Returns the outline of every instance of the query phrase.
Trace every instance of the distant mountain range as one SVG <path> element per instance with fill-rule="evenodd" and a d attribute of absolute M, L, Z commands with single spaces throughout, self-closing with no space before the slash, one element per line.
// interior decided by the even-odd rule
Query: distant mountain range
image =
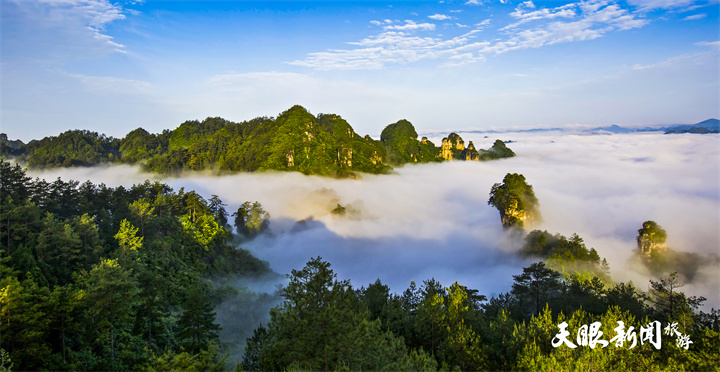
<path fill-rule="evenodd" d="M 594 128 L 586 130 L 586 132 L 607 132 L 616 134 L 637 132 L 658 131 L 662 131 L 666 134 L 693 133 L 699 134 L 714 133 L 720 133 L 720 120 L 712 118 L 692 125 L 684 124 L 673 125 L 662 127 L 628 128 L 615 125 Z"/>

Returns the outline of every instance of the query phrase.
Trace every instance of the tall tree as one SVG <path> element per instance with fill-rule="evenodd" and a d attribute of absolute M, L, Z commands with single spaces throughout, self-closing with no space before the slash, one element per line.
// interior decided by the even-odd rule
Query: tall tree
<path fill-rule="evenodd" d="M 216 313 L 213 311 L 213 307 L 207 295 L 207 287 L 197 283 L 189 287 L 183 307 L 183 312 L 178 322 L 180 329 L 179 335 L 180 339 L 185 340 L 184 344 L 190 352 L 197 353 L 201 350 L 207 350 L 210 344 L 214 342 L 218 339 L 217 332 L 220 328 L 215 322 Z"/>
<path fill-rule="evenodd" d="M 545 266 L 544 262 L 537 262 L 527 267 L 523 268 L 523 273 L 519 275 L 513 275 L 512 293 L 521 299 L 526 298 L 531 300 L 532 314 L 539 314 L 541 307 L 551 298 L 557 295 L 562 285 L 560 280 L 561 274 Z"/>
<path fill-rule="evenodd" d="M 484 369 L 484 356 L 485 352 L 481 346 L 480 337 L 472 330 L 471 325 L 465 322 L 468 317 L 471 310 L 468 302 L 468 291 L 466 287 L 462 286 L 456 282 L 446 289 L 447 293 L 447 315 L 445 320 L 446 326 L 447 336 L 444 341 L 443 349 L 445 358 L 449 364 L 457 366 L 462 370 L 479 370 Z"/>
<path fill-rule="evenodd" d="M 39 286 L 32 277 L 22 281 L 11 277 L 3 278 L 0 282 L 0 340 L 0 348 L 10 352 L 10 356 L 19 369 L 39 370 L 44 368 L 44 361 L 51 352 L 47 339 L 51 318 L 49 313 L 50 295 L 48 288 Z"/>
<path fill-rule="evenodd" d="M 118 242 L 120 250 L 120 257 L 125 260 L 136 256 L 143 243 L 143 236 L 137 236 L 138 228 L 134 227 L 126 218 L 121 223 L 120 229 L 115 236 L 115 238 Z"/>
<path fill-rule="evenodd" d="M 138 283 L 132 271 L 120 265 L 117 260 L 104 259 L 87 274 L 85 281 L 85 288 L 89 305 L 89 313 L 99 332 L 108 332 L 110 337 L 110 354 L 111 366 L 115 365 L 115 336 L 117 328 L 129 326 L 128 322 L 134 315 L 133 307 L 136 303 L 138 291 Z"/>
<path fill-rule="evenodd" d="M 235 218 L 235 226 L 238 233 L 245 236 L 247 238 L 253 238 L 268 228 L 269 222 L 270 214 L 263 209 L 262 205 L 258 202 L 245 201 L 233 215 Z"/>
<path fill-rule="evenodd" d="M 209 208 L 210 212 L 217 220 L 219 225 L 223 227 L 228 226 L 228 214 L 225 208 L 228 205 L 221 202 L 223 201 L 216 195 L 212 195 L 211 199 L 209 201 Z"/>
<path fill-rule="evenodd" d="M 648 296 L 654 307 L 656 315 L 662 321 L 680 321 L 683 332 L 687 333 L 687 329 L 691 328 L 695 321 L 694 312 L 707 300 L 703 297 L 692 296 L 688 297 L 682 292 L 678 290 L 686 285 L 679 279 L 677 271 L 666 276 L 657 281 L 650 280 L 651 287 Z"/>
<path fill-rule="evenodd" d="M 130 208 L 131 212 L 135 214 L 140 220 L 141 229 L 140 227 L 141 236 L 143 237 L 145 236 L 144 227 L 146 220 L 151 217 L 154 211 L 152 204 L 144 199 L 139 199 L 130 204 Z"/>

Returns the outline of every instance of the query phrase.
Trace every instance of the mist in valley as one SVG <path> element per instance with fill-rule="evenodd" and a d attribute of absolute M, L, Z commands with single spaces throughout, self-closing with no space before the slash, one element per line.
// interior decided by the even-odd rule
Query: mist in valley
<path fill-rule="evenodd" d="M 242 245 L 258 257 L 269 262 L 271 269 L 282 275 L 278 281 L 237 284 L 268 293 L 293 269 L 301 269 L 310 258 L 319 256 L 330 262 L 339 279 L 350 279 L 355 288 L 365 286 L 379 278 L 396 293 L 401 293 L 414 280 L 418 285 L 433 277 L 447 287 L 455 281 L 490 297 L 511 290 L 512 278 L 531 262 L 513 255 L 523 242 L 506 237 L 502 230 L 498 211 L 487 204 L 489 190 L 508 173 L 522 173 L 533 187 L 539 200 L 543 221 L 529 229 L 540 229 L 569 236 L 576 233 L 610 263 L 612 278 L 617 281 L 633 281 L 638 288 L 647 290 L 649 279 L 643 268 L 629 261 L 636 246 L 637 231 L 645 220 L 654 220 L 667 231 L 670 249 L 707 255 L 718 254 L 720 245 L 719 224 L 719 144 L 717 135 L 665 135 L 657 133 L 610 135 L 575 135 L 559 132 L 541 133 L 505 133 L 501 135 L 463 135 L 479 148 L 489 147 L 496 138 L 515 141 L 507 145 L 518 154 L 515 158 L 485 162 L 451 162 L 403 166 L 392 175 L 365 175 L 359 180 L 341 180 L 291 173 L 240 174 L 220 177 L 195 173 L 167 179 L 140 172 L 135 167 L 123 166 L 29 171 L 29 175 L 52 179 L 59 177 L 125 187 L 148 179 L 158 179 L 177 189 L 195 190 L 206 198 L 217 194 L 227 205 L 226 210 L 232 214 L 244 201 L 259 201 L 271 215 L 270 232 Z M 708 299 L 704 308 L 719 307 L 720 299 L 717 266 L 704 267 L 683 290 L 689 295 L 701 295 Z M 330 213 L 339 204 L 347 208 L 344 215 Z"/>

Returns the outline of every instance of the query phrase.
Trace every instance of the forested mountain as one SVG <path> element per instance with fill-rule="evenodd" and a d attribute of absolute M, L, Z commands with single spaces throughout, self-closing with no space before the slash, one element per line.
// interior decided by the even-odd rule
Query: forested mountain
<path fill-rule="evenodd" d="M 245 307 L 275 301 L 267 296 L 244 292 L 223 284 L 225 280 L 273 275 L 266 262 L 258 260 L 247 251 L 230 244 L 232 236 L 222 201 L 215 196 L 207 201 L 193 191 L 173 190 L 165 184 L 147 182 L 128 188 L 58 180 L 51 183 L 28 178 L 21 167 L 2 162 L 0 166 L 1 203 L 0 207 L 0 335 L 0 369 L 35 370 L 214 370 L 226 368 L 227 350 L 234 345 L 221 344 L 214 308 L 221 303 L 246 303 Z M 232 318 L 236 326 L 253 327 L 257 320 L 249 319 L 248 309 L 227 307 L 224 316 Z M 250 221 L 241 215 L 237 222 L 241 227 Z"/>
<path fill-rule="evenodd" d="M 230 122 L 221 118 L 208 118 L 202 121 L 186 121 L 172 131 L 166 130 L 159 134 L 152 134 L 141 128 L 135 129 L 120 140 L 88 131 L 67 131 L 56 137 L 48 137 L 28 144 L 17 149 L 4 148 L 3 154 L 17 156 L 31 167 L 41 168 L 50 167 L 85 166 L 107 163 L 140 163 L 145 170 L 160 173 L 175 173 L 185 170 L 212 170 L 218 172 L 249 172 L 269 170 L 298 171 L 307 174 L 343 177 L 351 176 L 358 172 L 376 174 L 388 173 L 394 166 L 417 162 L 431 162 L 455 159 L 468 160 L 489 160 L 515 156 L 499 139 L 489 150 L 476 150 L 471 142 L 467 149 L 462 148 L 453 156 L 447 156 L 442 149 L 426 139 L 420 141 L 413 125 L 405 119 L 389 125 L 383 130 L 380 141 L 357 134 L 342 117 L 332 114 L 313 115 L 300 106 L 294 106 L 276 118 L 262 117 L 239 123 Z M 453 133 L 450 137 L 460 137 Z"/>

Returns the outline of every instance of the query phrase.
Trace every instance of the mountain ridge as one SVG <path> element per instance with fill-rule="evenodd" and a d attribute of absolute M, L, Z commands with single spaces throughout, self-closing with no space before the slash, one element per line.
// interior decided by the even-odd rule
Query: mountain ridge
<path fill-rule="evenodd" d="M 296 105 L 274 117 L 261 117 L 237 123 L 217 117 L 209 117 L 202 121 L 191 120 L 181 123 L 177 128 L 154 134 L 140 127 L 129 132 L 124 138 L 118 139 L 86 130 L 69 130 L 58 135 L 32 141 L 18 149 L 0 154 L 17 156 L 31 168 L 73 167 L 112 163 L 140 164 L 145 171 L 164 174 L 175 174 L 185 171 L 211 170 L 220 173 L 267 171 L 296 171 L 307 174 L 337 177 L 357 177 L 357 173 L 385 174 L 391 172 L 394 167 L 409 163 L 439 162 L 454 159 L 477 161 L 499 159 L 516 155 L 499 139 L 489 150 L 475 149 L 471 141 L 467 149 L 463 148 L 449 155 L 425 138 L 418 140 L 417 132 L 411 123 L 403 119 L 384 128 L 380 141 L 358 134 L 346 120 L 335 114 L 312 115 L 302 106 Z"/>

